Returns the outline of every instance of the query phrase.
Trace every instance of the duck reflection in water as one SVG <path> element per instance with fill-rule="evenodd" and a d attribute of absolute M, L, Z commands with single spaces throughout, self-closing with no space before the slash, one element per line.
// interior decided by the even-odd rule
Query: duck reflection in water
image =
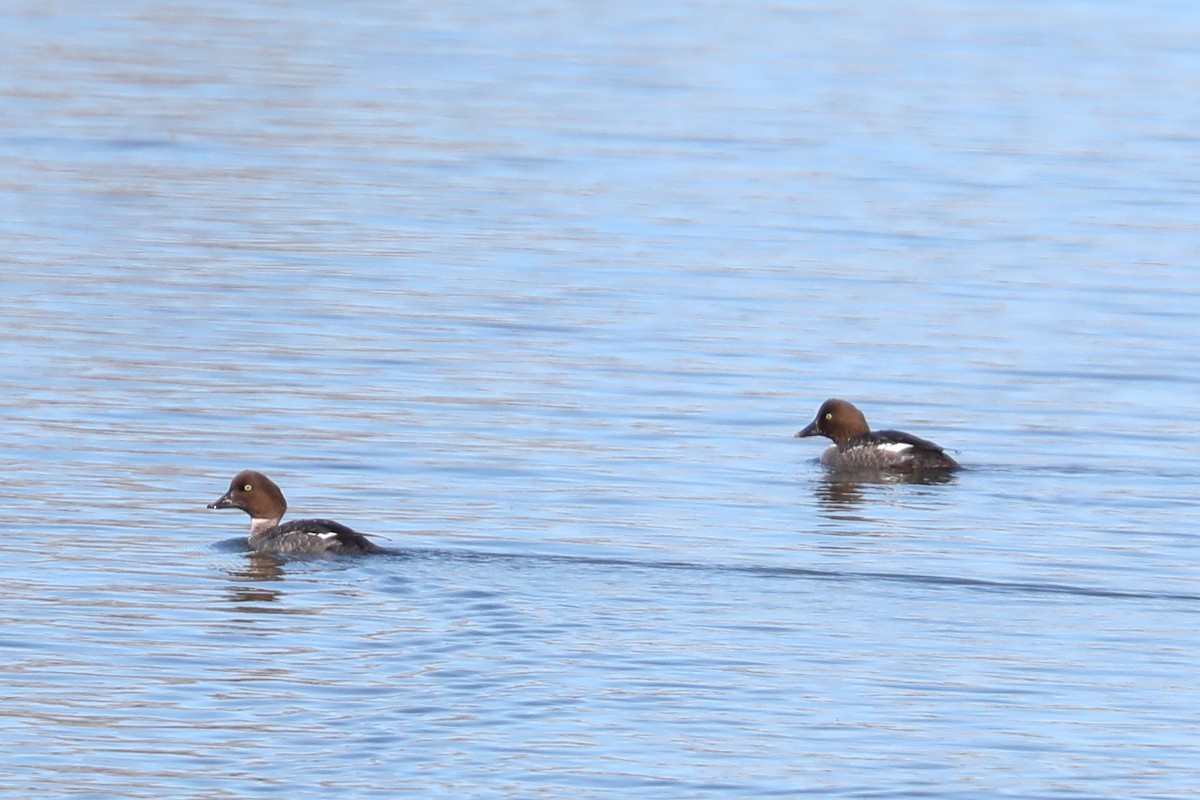
<path fill-rule="evenodd" d="M 860 506 L 878 497 L 879 490 L 885 485 L 904 484 L 926 486 L 950 484 L 957 480 L 956 474 L 945 472 L 918 473 L 908 473 L 856 475 L 840 473 L 829 473 L 814 483 L 814 493 L 821 507 L 828 512 L 843 512 Z"/>
<path fill-rule="evenodd" d="M 252 552 L 239 567 L 226 569 L 227 574 L 232 582 L 227 589 L 227 599 L 231 602 L 239 604 L 279 603 L 283 598 L 283 592 L 259 584 L 284 581 L 285 562 L 274 556 L 266 553 Z"/>

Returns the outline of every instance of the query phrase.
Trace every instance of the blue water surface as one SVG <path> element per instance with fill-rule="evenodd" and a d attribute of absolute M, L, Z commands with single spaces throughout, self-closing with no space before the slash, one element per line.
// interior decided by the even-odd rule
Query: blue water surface
<path fill-rule="evenodd" d="M 1181 2 L 760 3 L 286 3 L 269 0 L 97 4 L 17 1 L 0 10 L 0 333 L 0 490 L 6 502 L 0 544 L 0 795 L 15 797 L 327 798 L 1196 797 L 1200 742 L 1200 548 L 1194 535 L 1200 470 L 1198 245 L 1200 10 Z M 906 429 L 947 446 L 966 469 L 943 482 L 842 481 L 816 464 L 824 442 L 792 438 L 829 395 L 855 401 L 876 427 Z M 332 517 L 374 536 L 393 552 L 380 558 L 277 561 L 245 552 L 246 516 L 205 510 L 243 467 L 271 474 L 299 516 Z"/>

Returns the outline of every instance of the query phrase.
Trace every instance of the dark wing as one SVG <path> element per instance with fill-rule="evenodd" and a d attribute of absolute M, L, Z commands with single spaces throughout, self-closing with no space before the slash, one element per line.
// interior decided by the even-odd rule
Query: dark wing
<path fill-rule="evenodd" d="M 915 449 L 938 453 L 943 453 L 944 449 L 935 443 L 905 432 L 893 430 L 883 430 L 869 433 L 863 438 L 868 438 L 874 443 L 886 444 L 891 443 L 912 445 Z"/>
<path fill-rule="evenodd" d="M 322 519 L 290 521 L 280 526 L 272 538 L 276 540 L 277 546 L 281 552 L 334 553 L 376 553 L 384 550 L 364 535 L 335 521 Z"/>
<path fill-rule="evenodd" d="M 916 468 L 927 469 L 956 469 L 960 466 L 955 460 L 944 452 L 944 448 L 930 441 L 902 431 L 890 430 L 882 430 L 869 433 L 862 438 L 874 444 L 883 444 L 909 445 L 912 449 L 903 454 L 903 462 L 916 462 Z"/>

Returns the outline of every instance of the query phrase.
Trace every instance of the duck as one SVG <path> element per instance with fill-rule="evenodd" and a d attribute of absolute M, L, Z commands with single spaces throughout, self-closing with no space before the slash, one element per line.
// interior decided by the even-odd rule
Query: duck
<path fill-rule="evenodd" d="M 249 514 L 251 519 L 249 536 L 247 542 L 251 550 L 262 553 L 283 554 L 304 554 L 377 553 L 385 551 L 364 535 L 340 523 L 325 519 L 302 519 L 280 524 L 287 509 L 287 503 L 278 485 L 264 474 L 254 470 L 243 470 L 233 478 L 226 493 L 206 507 L 210 509 L 237 508 Z"/>
<path fill-rule="evenodd" d="M 958 462 L 945 452 L 944 448 L 930 441 L 902 431 L 890 430 L 871 431 L 863 413 L 849 401 L 831 397 L 822 403 L 813 421 L 794 435 L 798 438 L 824 436 L 834 441 L 820 455 L 820 463 L 837 472 L 905 472 L 932 471 L 947 472 L 960 469 Z"/>

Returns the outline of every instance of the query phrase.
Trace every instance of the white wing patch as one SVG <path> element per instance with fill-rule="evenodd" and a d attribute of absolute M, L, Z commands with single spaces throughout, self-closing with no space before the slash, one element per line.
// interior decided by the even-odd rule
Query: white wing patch
<path fill-rule="evenodd" d="M 325 540 L 329 540 L 336 539 L 338 535 L 336 532 L 322 532 L 317 534 L 321 539 Z"/>
<path fill-rule="evenodd" d="M 879 449 L 895 454 L 902 454 L 912 449 L 914 445 L 907 443 L 897 442 L 878 444 Z"/>

